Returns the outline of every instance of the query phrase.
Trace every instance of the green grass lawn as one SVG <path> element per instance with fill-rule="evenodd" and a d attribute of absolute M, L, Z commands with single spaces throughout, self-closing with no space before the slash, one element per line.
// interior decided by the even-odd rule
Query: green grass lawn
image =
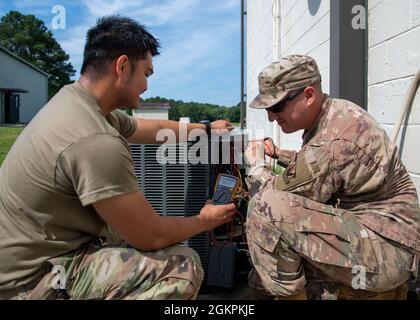
<path fill-rule="evenodd" d="M 25 128 L 21 127 L 0 127 L 0 167 L 8 152 L 16 139 L 23 130 Z"/>

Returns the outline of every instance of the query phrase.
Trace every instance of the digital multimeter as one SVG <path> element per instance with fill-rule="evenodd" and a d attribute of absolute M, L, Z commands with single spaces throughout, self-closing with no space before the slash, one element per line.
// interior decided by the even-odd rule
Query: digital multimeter
<path fill-rule="evenodd" d="M 217 179 L 214 192 L 213 199 L 214 204 L 219 205 L 224 205 L 229 203 L 232 201 L 233 197 L 237 190 L 238 186 L 238 178 L 234 176 L 225 174 L 220 174 Z"/>

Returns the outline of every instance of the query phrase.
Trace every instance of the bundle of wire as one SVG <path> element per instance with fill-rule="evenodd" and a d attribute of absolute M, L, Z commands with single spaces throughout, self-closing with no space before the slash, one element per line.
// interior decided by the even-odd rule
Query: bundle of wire
<path fill-rule="evenodd" d="M 275 146 L 274 141 L 270 138 L 268 137 L 264 139 L 264 143 L 266 146 L 265 141 L 267 140 L 271 142 L 272 146 L 272 149 L 270 145 L 267 145 L 268 148 L 270 152 L 270 161 L 272 170 L 275 171 L 276 167 L 276 161 L 274 157 L 273 157 L 275 154 Z"/>
<path fill-rule="evenodd" d="M 230 148 L 230 162 L 229 169 L 226 168 L 226 172 L 220 172 L 216 166 L 215 171 L 215 176 L 217 176 L 221 173 L 226 173 L 234 176 L 238 178 L 238 185 L 236 193 L 232 198 L 233 202 L 237 205 L 242 201 L 249 202 L 250 194 L 246 190 L 243 183 L 243 178 L 241 173 L 239 164 L 235 163 L 234 149 L 234 145 L 231 141 Z M 245 222 L 242 213 L 237 209 L 235 217 L 237 219 L 237 223 L 241 226 L 242 232 L 242 237 L 244 242 L 246 242 L 245 233 Z M 236 237 L 235 232 L 235 220 L 232 220 L 229 224 L 229 237 L 231 242 Z M 210 239 L 212 244 L 216 243 L 213 232 L 210 232 Z"/>

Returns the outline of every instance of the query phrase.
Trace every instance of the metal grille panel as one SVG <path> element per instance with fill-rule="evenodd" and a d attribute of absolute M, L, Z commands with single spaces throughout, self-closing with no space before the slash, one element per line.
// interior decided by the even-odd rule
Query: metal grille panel
<path fill-rule="evenodd" d="M 208 165 L 202 164 L 181 164 L 179 160 L 184 159 L 193 143 L 172 145 L 165 146 L 166 150 L 158 145 L 130 145 L 132 157 L 134 164 L 134 170 L 139 183 L 140 188 L 155 210 L 161 215 L 180 216 L 189 216 L 198 214 L 208 198 L 209 172 Z M 208 254 L 209 245 L 208 241 L 207 232 L 193 237 L 184 243 L 192 248 L 199 254 L 204 270 L 207 270 Z M 159 164 L 165 157 L 168 163 L 164 165 Z"/>

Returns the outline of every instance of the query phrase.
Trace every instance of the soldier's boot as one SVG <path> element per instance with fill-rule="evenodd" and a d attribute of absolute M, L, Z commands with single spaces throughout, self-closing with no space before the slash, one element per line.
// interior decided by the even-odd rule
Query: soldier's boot
<path fill-rule="evenodd" d="M 408 288 L 406 283 L 397 288 L 384 292 L 376 293 L 378 292 L 372 292 L 361 290 L 356 290 L 350 287 L 342 285 L 340 286 L 339 297 L 338 295 L 339 300 L 406 300 L 407 296 Z"/>
<path fill-rule="evenodd" d="M 273 299 L 276 300 L 307 300 L 307 298 L 306 291 L 304 290 L 299 293 L 295 295 L 291 296 L 277 296 Z"/>

